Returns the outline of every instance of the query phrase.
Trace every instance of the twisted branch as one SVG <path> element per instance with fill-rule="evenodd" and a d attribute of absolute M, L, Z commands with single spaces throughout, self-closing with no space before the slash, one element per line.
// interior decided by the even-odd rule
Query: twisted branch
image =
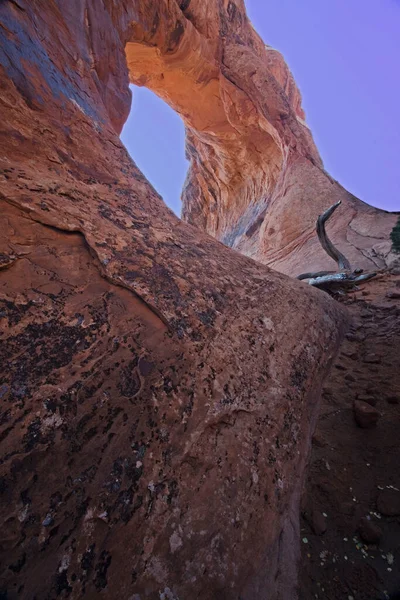
<path fill-rule="evenodd" d="M 296 277 L 300 280 L 308 280 L 308 284 L 330 292 L 336 291 L 342 294 L 345 289 L 356 288 L 357 284 L 370 279 L 376 275 L 376 273 L 369 273 L 363 274 L 363 270 L 358 268 L 352 270 L 349 260 L 335 247 L 327 235 L 325 228 L 325 224 L 341 203 L 340 201 L 326 210 L 323 214 L 318 217 L 316 227 L 316 231 L 321 245 L 325 251 L 338 265 L 338 272 L 330 271 L 308 272 Z"/>
<path fill-rule="evenodd" d="M 318 237 L 323 248 L 330 257 L 337 262 L 340 271 L 351 271 L 350 261 L 336 248 L 328 237 L 325 228 L 325 223 L 332 215 L 341 203 L 339 200 L 337 203 L 333 205 L 317 218 L 317 222 L 316 229 Z"/>

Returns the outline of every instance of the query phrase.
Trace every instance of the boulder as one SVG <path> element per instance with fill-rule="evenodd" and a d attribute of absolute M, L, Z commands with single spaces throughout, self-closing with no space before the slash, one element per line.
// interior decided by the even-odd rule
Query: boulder
<path fill-rule="evenodd" d="M 380 412 L 368 403 L 360 400 L 356 400 L 353 405 L 354 411 L 354 416 L 356 421 L 359 426 L 364 429 L 368 429 L 374 427 L 377 423 L 380 416 Z"/>
<path fill-rule="evenodd" d="M 358 394 L 357 396 L 357 400 L 361 402 L 366 403 L 372 406 L 376 406 L 377 402 L 377 400 L 376 396 L 367 394 Z"/>
<path fill-rule="evenodd" d="M 375 523 L 371 521 L 369 517 L 365 517 L 361 519 L 358 529 L 360 536 L 363 541 L 368 544 L 378 544 L 382 536 L 382 529 Z"/>
<path fill-rule="evenodd" d="M 327 528 L 327 523 L 326 518 L 321 511 L 315 510 L 313 510 L 312 515 L 311 522 L 311 526 L 314 533 L 319 536 L 325 533 Z"/>

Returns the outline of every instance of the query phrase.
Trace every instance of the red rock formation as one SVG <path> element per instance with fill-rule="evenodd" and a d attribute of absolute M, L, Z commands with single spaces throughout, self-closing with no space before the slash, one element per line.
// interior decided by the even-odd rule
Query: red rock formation
<path fill-rule="evenodd" d="M 334 264 L 319 246 L 314 230 L 317 216 L 337 201 L 342 200 L 342 206 L 335 216 L 330 227 L 333 240 L 356 267 L 371 269 L 382 268 L 395 262 L 396 256 L 391 250 L 390 234 L 396 223 L 397 216 L 370 207 L 347 192 L 325 171 L 305 119 L 299 91 L 281 55 L 263 43 L 252 27 L 246 15 L 243 0 L 158 2 L 147 0 L 136 15 L 127 49 L 131 81 L 149 87 L 168 102 L 183 117 L 187 132 L 187 155 L 190 160 L 190 168 L 183 194 L 183 217 L 235 249 L 288 274 L 334 268 Z"/>
<path fill-rule="evenodd" d="M 84 598 L 257 598 L 295 598 L 299 497 L 322 380 L 338 342 L 340 311 L 328 297 L 246 258 L 173 216 L 129 158 L 118 136 L 129 109 L 128 72 L 124 51 L 127 42 L 131 78 L 135 78 L 132 56 L 180 58 L 185 44 L 192 66 L 171 87 L 199 93 L 195 103 L 213 120 L 204 138 L 220 137 L 246 161 L 250 142 L 262 149 L 259 165 L 271 160 L 268 172 L 248 166 L 253 188 L 273 190 L 283 164 L 275 129 L 255 111 L 235 84 L 224 78 L 224 103 L 208 106 L 211 95 L 200 96 L 203 89 L 219 91 L 218 33 L 233 41 L 224 51 L 224 64 L 246 65 L 261 43 L 234 4 L 220 4 L 220 16 L 214 18 L 209 3 L 198 3 L 196 24 L 189 21 L 192 5 L 161 2 L 138 1 L 56 0 L 15 0 L 0 3 L 0 186 L 1 402 L 1 595 L 9 599 Z M 262 126 L 239 143 L 225 115 L 232 94 L 229 117 L 235 125 L 237 112 Z M 229 157 L 219 151 L 221 186 L 228 175 Z M 298 144 L 305 152 L 315 152 L 310 135 L 299 135 Z M 304 129 L 288 108 L 288 118 L 298 133 Z M 193 142 L 201 153 L 205 148 L 193 134 Z M 208 55 L 211 80 L 203 70 Z M 289 81 L 294 105 L 298 92 Z"/>

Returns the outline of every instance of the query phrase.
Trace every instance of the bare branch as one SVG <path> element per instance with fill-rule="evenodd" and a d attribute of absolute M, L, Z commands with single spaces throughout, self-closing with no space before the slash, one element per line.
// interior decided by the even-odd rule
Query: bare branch
<path fill-rule="evenodd" d="M 315 278 L 335 273 L 334 271 L 321 271 L 317 272 L 311 272 L 302 274 L 296 277 L 300 280 Z"/>
<path fill-rule="evenodd" d="M 339 272 L 329 271 L 310 272 L 299 275 L 296 279 L 303 280 L 308 279 L 308 284 L 328 292 L 344 293 L 347 288 L 358 289 L 357 284 L 368 280 L 377 275 L 374 273 L 369 273 L 363 274 L 363 269 L 357 268 L 352 271 L 350 263 L 346 257 L 336 248 L 326 234 L 325 225 L 326 222 L 341 203 L 340 201 L 328 208 L 317 220 L 316 230 L 320 242 L 323 248 L 329 256 L 335 260 L 338 264 Z"/>
<path fill-rule="evenodd" d="M 341 200 L 328 209 L 321 215 L 318 217 L 317 222 L 316 229 L 318 237 L 323 248 L 330 257 L 337 262 L 340 271 L 351 271 L 351 266 L 348 260 L 333 244 L 326 234 L 325 225 L 326 222 L 332 215 L 341 203 Z"/>
<path fill-rule="evenodd" d="M 331 290 L 336 287 L 338 289 L 345 287 L 353 287 L 362 282 L 370 279 L 376 275 L 376 273 L 372 273 L 368 274 L 358 275 L 343 273 L 334 273 L 336 274 L 327 275 L 309 279 L 308 283 L 313 286 L 324 289 L 329 289 Z"/>

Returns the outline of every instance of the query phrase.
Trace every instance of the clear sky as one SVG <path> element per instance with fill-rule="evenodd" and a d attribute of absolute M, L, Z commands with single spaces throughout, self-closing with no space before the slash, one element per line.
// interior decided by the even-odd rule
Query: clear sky
<path fill-rule="evenodd" d="M 400 211 L 400 0 L 246 0 L 248 15 L 265 42 L 281 51 L 293 72 L 303 97 L 303 107 L 326 168 L 343 186 L 366 202 L 383 209 Z M 135 161 L 167 203 L 176 213 L 180 214 L 180 194 L 187 167 L 184 155 L 184 129 L 181 119 L 165 103 L 144 88 L 134 88 L 132 110 L 121 137 Z"/>

